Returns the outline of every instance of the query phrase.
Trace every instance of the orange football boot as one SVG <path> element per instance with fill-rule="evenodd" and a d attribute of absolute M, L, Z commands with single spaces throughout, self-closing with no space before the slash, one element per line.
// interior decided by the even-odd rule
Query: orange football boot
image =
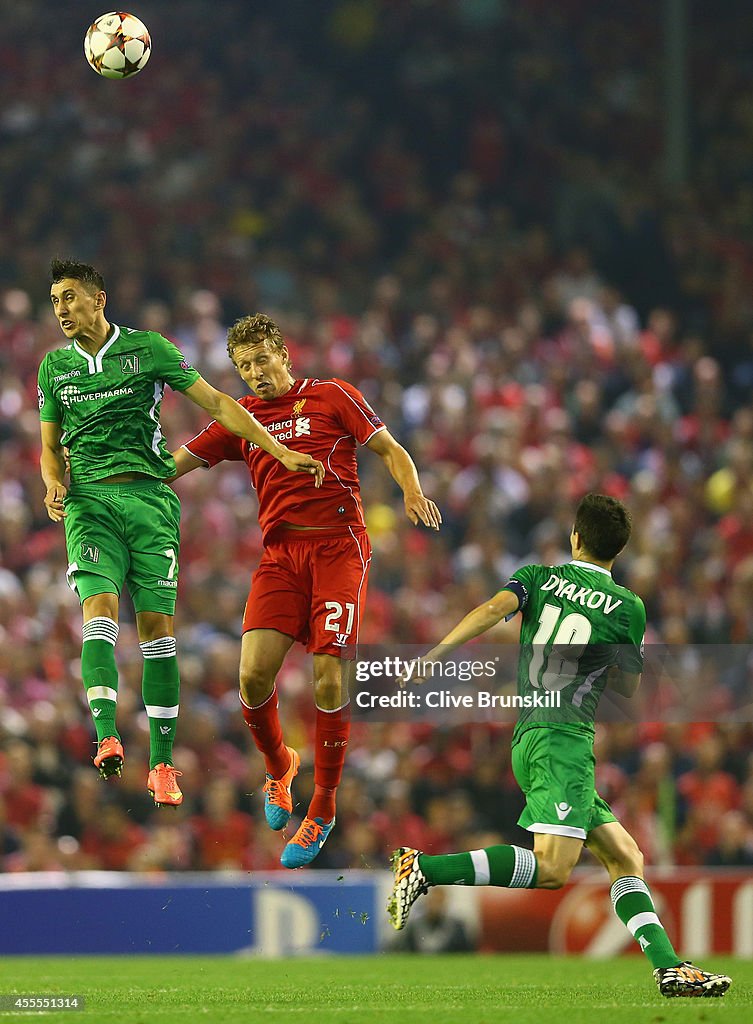
<path fill-rule="evenodd" d="M 94 766 L 98 769 L 100 776 L 104 779 L 114 776 L 121 776 L 124 759 L 124 750 L 120 740 L 114 736 L 103 738 L 99 743 L 97 753 L 93 760 Z"/>
<path fill-rule="evenodd" d="M 293 748 L 287 747 L 291 758 L 289 767 L 281 779 L 274 779 L 268 772 L 263 790 L 265 797 L 264 807 L 266 820 L 270 828 L 276 831 L 283 829 L 287 825 L 292 813 L 292 801 L 291 784 L 299 769 L 300 763 L 300 756 Z"/>
<path fill-rule="evenodd" d="M 156 806 L 179 806 L 183 801 L 183 795 L 177 782 L 177 777 L 183 774 L 172 766 L 162 762 L 149 772 L 147 783 L 147 787 L 153 798 Z"/>

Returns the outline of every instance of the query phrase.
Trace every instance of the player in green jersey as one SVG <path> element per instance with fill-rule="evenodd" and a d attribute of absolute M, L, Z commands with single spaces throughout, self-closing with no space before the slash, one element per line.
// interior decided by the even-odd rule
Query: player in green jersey
<path fill-rule="evenodd" d="M 533 850 L 507 844 L 451 855 L 430 856 L 408 847 L 393 852 L 394 883 L 387 910 L 395 929 L 404 928 L 412 904 L 433 885 L 450 884 L 556 889 L 565 885 L 585 844 L 609 872 L 614 910 L 652 964 L 659 991 L 666 996 L 721 996 L 730 985 L 729 977 L 701 970 L 678 957 L 659 919 L 643 874 L 643 857 L 634 839 L 618 821 L 594 787 L 594 718 L 599 699 L 607 685 L 628 698 L 636 692 L 642 675 L 645 610 L 641 598 L 612 580 L 611 567 L 631 535 L 631 517 L 625 506 L 614 498 L 590 493 L 579 503 L 570 540 L 573 561 L 559 566 L 530 565 L 518 570 L 502 590 L 469 613 L 427 655 L 405 672 L 400 683 L 422 681 L 450 652 L 519 612 L 521 617 L 518 693 L 526 702 L 513 734 L 512 768 L 527 801 L 518 823 L 534 834 Z M 557 691 L 560 696 L 559 708 L 546 707 L 532 698 Z"/>
<path fill-rule="evenodd" d="M 282 445 L 239 403 L 207 383 L 172 343 L 157 333 L 116 326 L 105 319 L 106 293 L 102 276 L 91 266 L 74 261 L 54 260 L 51 265 L 51 303 L 68 345 L 48 353 L 39 367 L 38 386 L 42 446 L 40 464 L 48 516 L 55 522 L 64 521 L 69 564 L 67 578 L 81 601 L 83 613 L 82 677 L 99 742 L 94 762 L 103 778 L 121 774 L 124 752 L 115 722 L 119 678 L 113 651 L 118 637 L 119 595 L 126 584 L 135 608 L 140 647 L 144 657 L 142 691 L 150 728 L 150 768 L 147 785 L 157 805 L 179 805 L 183 800 L 171 756 L 179 707 L 179 679 L 173 621 L 178 580 L 180 504 L 176 495 L 163 481 L 177 471 L 160 428 L 160 408 L 165 385 L 184 394 L 229 430 L 275 456 L 288 470 L 312 474 L 317 487 L 325 474 L 322 463 Z M 70 461 L 70 489 L 64 484 L 67 451 Z"/>

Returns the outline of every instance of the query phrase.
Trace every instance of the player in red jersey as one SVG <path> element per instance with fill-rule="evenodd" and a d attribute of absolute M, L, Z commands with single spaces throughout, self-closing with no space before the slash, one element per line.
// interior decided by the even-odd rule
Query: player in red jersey
<path fill-rule="evenodd" d="M 424 496 L 415 466 L 408 452 L 396 442 L 358 389 L 340 379 L 295 378 L 281 331 L 269 317 L 259 314 L 241 319 L 228 332 L 228 354 L 252 393 L 239 400 L 278 441 L 294 440 L 296 449 L 324 462 L 326 473 L 321 487 L 314 492 L 277 467 L 278 463 L 258 447 L 238 439 L 215 420 L 174 454 L 178 477 L 200 466 L 211 467 L 224 460 L 246 461 L 258 499 L 264 552 L 253 579 L 244 615 L 240 668 L 240 694 L 243 714 L 266 765 L 265 816 L 272 830 L 283 830 L 292 813 L 291 784 L 300 764 L 298 753 L 283 742 L 275 680 L 290 647 L 298 640 L 314 653 L 314 693 L 316 708 L 314 795 L 301 826 L 282 852 L 281 864 L 292 869 L 309 863 L 316 857 L 335 823 L 335 793 L 341 778 L 350 729 L 347 680 L 343 678 L 342 663 L 353 658 L 365 602 L 371 550 L 366 531 L 356 460 L 356 446 L 365 444 L 380 457 L 403 492 L 406 515 L 413 522 L 438 530 L 442 519 L 435 503 Z"/>

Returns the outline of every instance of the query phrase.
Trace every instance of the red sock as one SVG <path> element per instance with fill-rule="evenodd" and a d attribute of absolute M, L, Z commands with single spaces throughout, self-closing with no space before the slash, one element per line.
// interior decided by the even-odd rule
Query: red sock
<path fill-rule="evenodd" d="M 325 711 L 317 707 L 316 716 L 314 778 L 314 793 L 308 812 L 308 817 L 321 819 L 327 824 L 335 817 L 335 793 L 342 776 L 350 730 L 350 704 L 345 706 L 335 711 Z"/>
<path fill-rule="evenodd" d="M 282 778 L 290 764 L 290 757 L 284 743 L 278 715 L 278 700 L 276 686 L 269 697 L 260 706 L 250 707 L 240 697 L 243 717 L 249 727 L 256 746 L 264 757 L 267 772 L 275 779 Z"/>

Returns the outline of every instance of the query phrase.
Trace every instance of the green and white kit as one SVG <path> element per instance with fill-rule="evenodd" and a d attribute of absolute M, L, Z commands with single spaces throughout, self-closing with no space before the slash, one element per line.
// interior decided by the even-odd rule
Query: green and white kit
<path fill-rule="evenodd" d="M 61 424 L 61 443 L 70 451 L 71 485 L 65 500 L 65 528 L 69 562 L 69 581 L 82 601 L 95 593 L 119 593 L 126 582 L 136 610 L 174 613 L 178 568 L 180 506 L 176 494 L 160 481 L 174 474 L 176 468 L 162 433 L 159 417 L 165 385 L 182 392 L 201 379 L 176 347 L 158 333 L 112 326 L 110 337 L 95 355 L 90 355 L 75 342 L 45 355 L 38 374 L 38 396 L 41 421 Z M 103 478 L 126 473 L 142 474 L 147 478 L 122 484 L 98 484 Z"/>
<path fill-rule="evenodd" d="M 599 700 L 607 683 L 608 669 L 614 665 L 631 674 L 643 671 L 643 642 L 646 620 L 644 604 L 637 595 L 615 583 L 609 570 L 591 563 L 574 561 L 560 566 L 530 565 L 517 570 L 507 586 L 521 601 L 522 620 L 518 672 L 518 693 L 524 697 L 559 692 L 559 707 L 524 706 L 513 734 L 512 765 L 517 780 L 526 796 L 526 806 L 518 823 L 531 831 L 563 835 L 584 839 L 589 831 L 616 818 L 595 789 L 593 745 L 594 720 Z"/>

